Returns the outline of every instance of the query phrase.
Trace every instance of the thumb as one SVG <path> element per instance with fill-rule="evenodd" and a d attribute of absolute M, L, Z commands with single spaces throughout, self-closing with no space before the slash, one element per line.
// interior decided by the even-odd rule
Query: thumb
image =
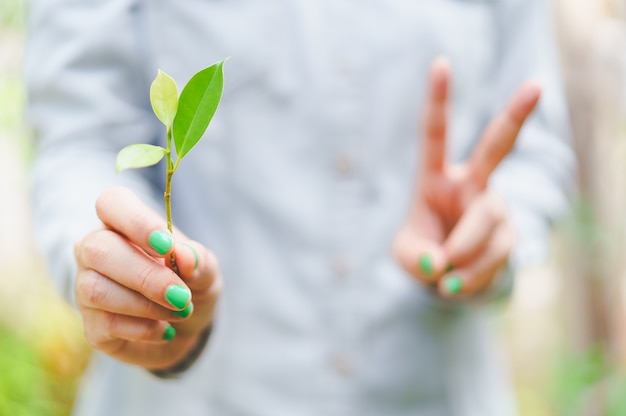
<path fill-rule="evenodd" d="M 219 279 L 219 267 L 216 256 L 201 244 L 195 241 L 189 240 L 175 244 L 174 252 L 181 279 L 186 283 L 195 298 L 210 291 L 216 279 Z"/>

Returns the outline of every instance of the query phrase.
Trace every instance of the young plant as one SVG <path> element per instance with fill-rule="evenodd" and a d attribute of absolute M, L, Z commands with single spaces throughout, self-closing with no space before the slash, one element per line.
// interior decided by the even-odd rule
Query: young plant
<path fill-rule="evenodd" d="M 223 66 L 225 59 L 206 68 L 193 75 L 183 89 L 179 97 L 175 81 L 160 69 L 150 88 L 150 100 L 154 113 L 166 128 L 166 148 L 148 144 L 133 144 L 122 149 L 117 155 L 116 166 L 116 172 L 131 168 L 141 168 L 155 165 L 165 157 L 166 161 L 166 177 L 164 197 L 168 230 L 172 233 L 171 194 L 172 178 L 182 160 L 199 141 L 206 130 L 219 104 L 223 88 Z M 170 260 L 172 270 L 178 273 L 175 259 L 172 253 Z"/>

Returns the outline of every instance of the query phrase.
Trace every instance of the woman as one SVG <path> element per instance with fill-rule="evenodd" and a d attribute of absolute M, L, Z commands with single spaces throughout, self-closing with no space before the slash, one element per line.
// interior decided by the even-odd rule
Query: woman
<path fill-rule="evenodd" d="M 548 7 L 542 0 L 464 0 L 340 2 L 238 1 L 145 2 L 138 0 L 83 1 L 32 1 L 27 65 L 32 123 L 39 137 L 34 193 L 38 238 L 56 282 L 81 313 L 87 340 L 98 350 L 76 405 L 76 415 L 323 415 L 513 415 L 512 391 L 499 365 L 489 323 L 489 301 L 505 291 L 516 268 L 545 256 L 549 223 L 564 209 L 574 163 L 567 139 L 566 111 L 557 68 Z M 114 174 L 115 156 L 123 146 L 134 143 L 164 143 L 164 132 L 150 110 L 148 85 L 160 67 L 182 84 L 196 71 L 227 56 L 224 98 L 205 137 L 179 168 L 173 190 L 174 236 L 167 234 L 162 212 L 163 174 L 159 168 Z M 174 251 L 181 273 L 175 276 L 164 261 Z"/>

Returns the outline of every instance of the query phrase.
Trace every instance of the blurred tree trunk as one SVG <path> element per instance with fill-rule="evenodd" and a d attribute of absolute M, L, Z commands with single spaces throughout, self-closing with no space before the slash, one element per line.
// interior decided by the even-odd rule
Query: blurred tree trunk
<path fill-rule="evenodd" d="M 623 318 L 624 267 L 626 263 L 626 248 L 623 241 L 626 212 L 624 185 L 626 158 L 624 135 L 624 103 L 626 96 L 623 81 L 626 46 L 622 2 L 614 0 L 555 0 L 556 12 L 566 87 L 573 130 L 573 141 L 579 162 L 580 199 L 575 208 L 574 219 L 563 232 L 563 251 L 564 297 L 566 317 L 566 339 L 574 351 L 586 351 L 594 347 L 600 347 L 611 362 L 624 363 L 626 324 Z M 602 414 L 602 392 L 598 391 L 595 397 L 590 400 L 587 414 Z"/>

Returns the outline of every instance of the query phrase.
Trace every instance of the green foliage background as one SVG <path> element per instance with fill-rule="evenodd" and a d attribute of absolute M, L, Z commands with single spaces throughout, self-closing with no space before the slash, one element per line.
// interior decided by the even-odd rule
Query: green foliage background
<path fill-rule="evenodd" d="M 0 193 L 9 197 L 1 199 L 0 215 L 3 219 L 3 229 L 0 233 L 0 350 L 0 416 L 64 416 L 70 413 L 79 379 L 88 361 L 90 351 L 84 343 L 78 317 L 53 291 L 30 236 L 30 230 L 10 228 L 15 224 L 27 224 L 29 213 L 27 209 L 28 199 L 28 173 L 33 151 L 32 139 L 24 120 L 25 93 L 21 73 L 21 54 L 25 33 L 25 0 L 0 0 L 0 150 L 0 178 Z"/>

